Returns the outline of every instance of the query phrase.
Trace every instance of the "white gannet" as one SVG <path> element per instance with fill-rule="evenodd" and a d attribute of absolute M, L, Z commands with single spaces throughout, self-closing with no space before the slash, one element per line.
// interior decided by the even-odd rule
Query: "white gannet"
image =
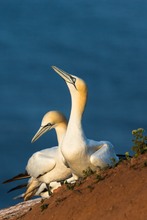
<path fill-rule="evenodd" d="M 70 177 L 71 175 L 71 170 L 65 165 L 66 163 L 64 158 L 61 152 L 60 145 L 63 139 L 66 132 L 67 126 L 67 121 L 64 115 L 59 112 L 55 111 L 51 111 L 46 114 L 45 115 L 42 120 L 41 126 L 35 135 L 32 140 L 32 142 L 36 141 L 37 139 L 47 131 L 51 130 L 53 127 L 56 131 L 59 148 L 58 146 L 42 150 L 37 152 L 32 155 L 28 161 L 26 168 L 27 173 L 32 177 L 32 179 L 24 196 L 25 201 L 26 200 L 28 196 L 36 187 L 38 183 L 45 183 L 49 192 L 50 192 L 50 186 L 49 186 L 51 182 L 56 182 L 64 180 Z M 57 187 L 53 187 L 53 189 L 55 188 Z"/>
<path fill-rule="evenodd" d="M 83 130 L 81 121 L 87 99 L 87 87 L 85 82 L 81 79 L 76 76 L 69 74 L 62 70 L 54 66 L 52 67 L 65 81 L 69 89 L 71 96 L 71 111 L 67 129 L 66 133 L 60 147 L 63 155 L 66 161 L 71 169 L 73 176 L 75 180 L 83 176 L 83 171 L 90 167 L 93 171 L 99 168 L 104 168 L 108 166 L 114 166 L 119 160 L 115 153 L 113 145 L 107 141 L 96 141 L 88 139 L 86 137 Z"/>
<path fill-rule="evenodd" d="M 50 148 L 45 149 L 37 152 L 32 155 L 28 161 L 26 168 L 27 172 L 23 175 L 20 174 L 4 182 L 5 183 L 20 179 L 31 177 L 28 183 L 27 189 L 24 195 L 24 200 L 27 200 L 36 194 L 41 194 L 45 183 L 49 193 L 51 191 L 50 190 L 49 186 L 51 182 L 56 182 L 53 187 L 51 184 L 52 189 L 54 190 L 59 185 L 58 181 L 61 181 L 66 179 L 70 177 L 71 175 L 71 170 L 65 165 L 66 163 L 60 149 L 60 144 L 66 132 L 67 126 L 67 121 L 64 115 L 61 113 L 57 111 L 51 111 L 47 113 L 46 113 L 43 118 L 41 124 L 41 126 L 33 138 L 32 141 L 33 142 L 35 141 L 46 132 L 54 128 L 56 131 L 59 148 L 58 146 Z"/>

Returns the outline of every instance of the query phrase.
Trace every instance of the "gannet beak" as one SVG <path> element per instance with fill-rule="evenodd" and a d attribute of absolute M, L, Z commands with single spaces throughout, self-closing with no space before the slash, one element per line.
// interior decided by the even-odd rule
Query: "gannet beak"
<path fill-rule="evenodd" d="M 31 141 L 31 143 L 33 143 L 43 135 L 43 134 L 52 129 L 52 125 L 50 124 L 45 125 L 47 126 L 41 126 L 37 132 L 34 136 Z"/>
<path fill-rule="evenodd" d="M 73 84 L 76 89 L 75 81 L 76 83 L 76 78 L 75 78 L 71 75 L 67 73 L 61 69 L 57 68 L 59 67 L 53 66 L 52 65 L 53 70 L 59 74 L 67 83 Z"/>

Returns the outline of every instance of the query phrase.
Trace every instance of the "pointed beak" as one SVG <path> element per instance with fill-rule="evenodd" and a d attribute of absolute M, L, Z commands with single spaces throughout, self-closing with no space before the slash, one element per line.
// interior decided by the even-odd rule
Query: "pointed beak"
<path fill-rule="evenodd" d="M 61 69 L 57 68 L 59 67 L 53 66 L 52 65 L 53 70 L 61 76 L 66 82 L 74 85 L 76 89 L 75 83 L 76 79 L 71 75 L 67 73 Z"/>
<path fill-rule="evenodd" d="M 50 125 L 46 125 L 48 126 L 41 126 L 37 132 L 34 136 L 31 141 L 31 143 L 33 143 L 43 135 L 43 134 L 52 129 L 52 126 Z"/>

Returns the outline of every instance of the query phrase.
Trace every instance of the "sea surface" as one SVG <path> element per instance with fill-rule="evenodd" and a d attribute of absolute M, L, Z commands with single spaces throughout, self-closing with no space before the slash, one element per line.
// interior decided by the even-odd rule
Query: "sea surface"
<path fill-rule="evenodd" d="M 87 104 L 83 118 L 83 127 L 87 137 L 96 140 L 110 140 L 114 145 L 117 153 L 131 152 L 132 142 L 132 130 L 142 127 L 147 131 L 147 1 L 143 0 L 94 0 L 90 1 L 84 0 L 67 1 L 29 0 L 22 1 L 18 0 L 0 0 L 0 104 L 0 168 L 0 208 L 4 208 L 19 202 L 19 200 L 13 200 L 14 197 L 22 193 L 24 191 L 17 191 L 7 194 L 7 191 L 21 182 L 12 183 L 4 185 L 3 181 L 25 170 L 25 167 L 30 156 L 37 151 L 49 147 L 55 146 L 57 142 L 54 130 L 43 136 L 35 143 L 31 145 L 31 140 L 33 136 L 39 128 L 43 116 L 47 111 L 54 110 L 60 110 L 69 118 L 71 105 L 69 92 L 65 83 L 51 68 L 52 64 L 68 72 L 84 79 L 88 86 L 88 99 Z"/>

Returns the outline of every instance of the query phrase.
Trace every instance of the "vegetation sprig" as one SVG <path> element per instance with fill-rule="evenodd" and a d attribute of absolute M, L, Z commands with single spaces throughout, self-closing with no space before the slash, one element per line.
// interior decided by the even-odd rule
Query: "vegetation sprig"
<path fill-rule="evenodd" d="M 136 152 L 135 153 L 134 157 L 135 156 L 137 157 L 139 155 L 147 152 L 147 135 L 146 137 L 143 133 L 145 132 L 143 128 L 138 128 L 137 130 L 133 130 L 132 133 L 132 134 L 134 137 L 135 138 L 131 141 L 133 142 L 132 151 Z"/>

